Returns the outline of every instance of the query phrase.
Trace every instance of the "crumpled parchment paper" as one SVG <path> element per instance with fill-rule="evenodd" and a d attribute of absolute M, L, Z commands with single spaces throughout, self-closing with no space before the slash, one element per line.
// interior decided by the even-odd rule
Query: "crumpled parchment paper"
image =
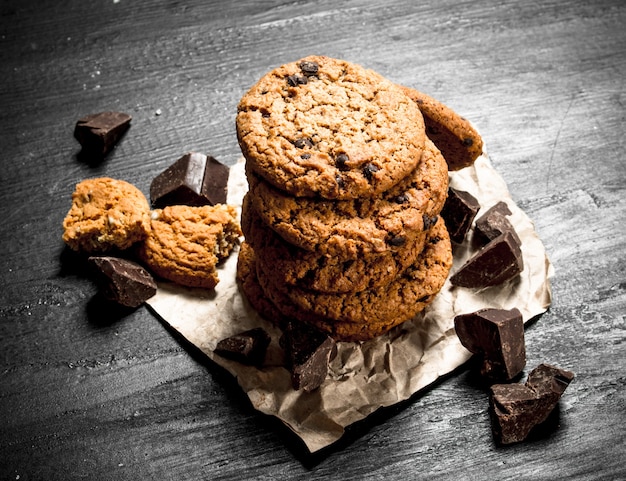
<path fill-rule="evenodd" d="M 378 409 L 403 401 L 470 359 L 470 354 L 460 343 L 454 329 L 454 316 L 489 307 L 507 309 L 518 307 L 525 322 L 546 311 L 551 302 L 550 279 L 553 269 L 531 220 L 512 200 L 504 181 L 493 168 L 487 155 L 483 154 L 474 165 L 450 174 L 450 186 L 469 192 L 479 200 L 481 209 L 476 218 L 498 201 L 505 201 L 513 214 L 509 218 L 523 243 L 524 270 L 518 278 L 502 285 L 480 290 L 453 288 L 448 281 L 431 305 L 421 314 L 377 339 L 362 343 L 338 343 L 338 355 L 331 363 L 327 379 L 319 389 L 311 393 L 295 391 L 291 387 L 290 374 L 282 365 L 282 351 L 278 345 L 279 331 L 269 322 L 261 318 L 249 305 L 238 288 L 235 278 L 238 250 L 219 268 L 220 281 L 215 290 L 210 292 L 159 282 L 157 294 L 147 302 L 157 315 L 214 361 L 232 373 L 257 410 L 277 417 L 299 436 L 312 453 L 340 440 L 346 426 L 363 419 Z M 214 355 L 213 350 L 219 340 L 247 329 L 261 326 L 273 336 L 263 369 L 246 366 Z M 228 203 L 239 206 L 247 189 L 243 158 L 230 171 Z M 473 252 L 470 232 L 464 246 L 455 246 L 453 274 Z"/>

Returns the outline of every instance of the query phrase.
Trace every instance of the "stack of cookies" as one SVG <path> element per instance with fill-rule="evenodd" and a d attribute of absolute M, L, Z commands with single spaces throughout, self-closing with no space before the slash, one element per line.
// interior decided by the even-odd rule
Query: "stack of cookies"
<path fill-rule="evenodd" d="M 282 66 L 263 76 L 240 100 L 236 124 L 239 143 L 245 158 L 249 189 L 243 201 L 241 222 L 245 240 L 240 249 L 237 277 L 249 302 L 265 317 L 278 323 L 306 323 L 340 341 L 361 341 L 374 338 L 421 312 L 442 288 L 452 264 L 451 243 L 445 224 L 440 215 L 448 194 L 448 162 L 430 138 L 418 101 L 410 95 L 411 91 L 398 86 L 376 73 L 346 61 L 313 55 Z"/>

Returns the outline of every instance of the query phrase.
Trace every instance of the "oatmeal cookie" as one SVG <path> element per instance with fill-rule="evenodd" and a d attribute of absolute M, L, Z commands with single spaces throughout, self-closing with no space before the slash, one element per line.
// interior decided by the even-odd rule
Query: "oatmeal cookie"
<path fill-rule="evenodd" d="M 158 276 L 185 286 L 198 287 L 211 289 L 216 286 L 219 280 L 216 266 L 231 253 L 241 234 L 240 226 L 237 221 L 237 212 L 235 206 L 220 204 L 213 206 L 196 206 L 176 205 L 154 210 L 152 215 L 150 236 L 139 247 L 139 257 L 152 272 Z"/>
<path fill-rule="evenodd" d="M 468 120 L 457 114 L 454 110 L 435 99 L 417 90 L 402 86 L 403 91 L 417 104 L 423 115 L 427 136 L 432 140 L 442 153 L 452 171 L 459 170 L 470 165 L 482 154 L 483 142 L 481 137 Z"/>
<path fill-rule="evenodd" d="M 117 249 L 123 250 L 146 238 L 150 228 L 150 207 L 146 198 L 140 190 L 126 181 L 102 177 L 84 180 L 77 184 L 72 196 L 72 205 L 63 222 L 63 240 L 72 250 L 90 253 L 100 253 Z"/>
<path fill-rule="evenodd" d="M 349 62 L 322 56 L 311 56 L 281 66 L 264 75 L 240 100 L 236 120 L 236 131 L 242 152 L 252 170 L 272 185 L 294 196 L 319 197 L 330 199 L 353 199 L 361 197 L 374 197 L 388 190 L 415 169 L 420 159 L 425 140 L 423 117 L 417 105 L 406 95 L 401 88 L 375 72 Z"/>
<path fill-rule="evenodd" d="M 264 223 L 249 204 L 249 198 L 245 196 L 243 209 L 248 214 L 242 218 L 242 230 L 247 241 L 255 250 L 257 260 L 265 271 L 280 283 L 290 286 L 303 287 L 322 292 L 334 293 L 349 292 L 371 289 L 389 282 L 412 264 L 423 249 L 427 231 L 420 231 L 407 236 L 405 243 L 395 249 L 361 256 L 347 260 L 302 249 L 288 243 Z"/>
<path fill-rule="evenodd" d="M 330 256 L 337 256 L 344 260 L 355 259 L 365 254 L 388 251 L 401 250 L 408 237 L 425 229 L 441 211 L 447 197 L 448 181 L 448 172 L 445 160 L 433 143 L 427 140 L 421 161 L 411 174 L 380 197 L 338 201 L 293 197 L 273 187 L 248 170 L 249 192 L 250 202 L 262 220 L 288 242 L 303 249 Z M 242 218 L 249 214 L 243 210 Z"/>
<path fill-rule="evenodd" d="M 329 334 L 338 340 L 363 340 L 375 337 L 421 312 L 434 298 L 444 285 L 452 264 L 451 244 L 444 221 L 440 218 L 429 234 L 425 247 L 416 262 L 390 283 L 377 288 L 346 294 L 329 294 L 285 286 L 277 283 L 262 270 L 259 263 L 255 262 L 257 280 L 264 294 L 278 309 L 282 316 L 311 324 Z"/>

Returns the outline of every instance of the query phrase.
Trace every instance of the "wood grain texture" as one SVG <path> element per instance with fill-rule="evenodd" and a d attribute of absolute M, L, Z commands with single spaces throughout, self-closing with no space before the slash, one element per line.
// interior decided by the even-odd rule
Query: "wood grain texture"
<path fill-rule="evenodd" d="M 625 444 L 626 178 L 625 149 L 626 5 L 621 0 L 517 2 L 511 0 L 462 2 L 393 0 L 303 1 L 58 1 L 22 2 L 7 0 L 0 5 L 0 202 L 4 211 L 0 239 L 0 479 L 615 479 L 626 477 L 622 459 Z M 528 371 L 541 362 L 553 363 L 577 373 L 545 430 L 527 442 L 504 449 L 495 447 L 490 432 L 485 386 L 465 367 L 402 405 L 390 408 L 351 428 L 339 445 L 310 457 L 282 424 L 253 410 L 234 380 L 161 325 L 147 309 L 117 310 L 104 306 L 87 274 L 61 241 L 61 227 L 75 183 L 87 177 L 106 175 L 127 180 L 147 193 L 151 179 L 188 150 L 204 151 L 231 165 L 240 155 L 233 127 L 237 102 L 249 86 L 270 68 L 314 52 L 344 58 L 374 69 L 397 82 L 416 87 L 448 104 L 479 127 L 494 165 L 507 182 L 513 197 L 534 221 L 555 268 L 553 307 L 527 330 Z M 111 155 L 98 165 L 81 162 L 72 132 L 75 121 L 84 114 L 107 109 L 123 110 L 133 116 L 132 127 Z"/>

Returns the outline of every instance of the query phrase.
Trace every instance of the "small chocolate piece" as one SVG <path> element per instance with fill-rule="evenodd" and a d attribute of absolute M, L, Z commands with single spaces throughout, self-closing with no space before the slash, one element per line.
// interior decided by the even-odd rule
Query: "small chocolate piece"
<path fill-rule="evenodd" d="M 546 364 L 541 364 L 529 374 L 526 384 L 498 384 L 491 386 L 490 403 L 490 411 L 492 423 L 492 430 L 494 437 L 499 444 L 509 444 L 522 441 L 527 438 L 532 429 L 546 420 L 557 404 L 561 396 L 569 384 L 574 378 L 575 373 Z"/>
<path fill-rule="evenodd" d="M 311 61 L 304 61 L 299 64 L 301 70 L 306 76 L 317 75 L 319 68 L 319 66 L 317 62 Z"/>
<path fill-rule="evenodd" d="M 506 232 L 483 247 L 466 262 L 450 279 L 451 283 L 455 286 L 474 288 L 484 288 L 500 284 L 515 277 L 523 271 L 523 261 L 519 239 L 514 232 Z"/>
<path fill-rule="evenodd" d="M 454 320 L 456 332 L 461 342 L 469 351 L 482 357 L 481 375 L 490 379 L 503 382 L 511 380 L 522 371 L 526 363 L 524 332 L 524 326 L 522 316 L 518 309 L 507 310 L 487 308 L 472 313 L 457 315 Z"/>
<path fill-rule="evenodd" d="M 349 160 L 348 154 L 342 153 L 335 158 L 335 163 L 336 167 L 340 170 L 347 170 L 348 168 L 347 164 Z"/>
<path fill-rule="evenodd" d="M 245 331 L 221 340 L 217 344 L 214 352 L 222 357 L 236 361 L 248 365 L 259 366 L 263 363 L 267 349 L 270 343 L 271 339 L 269 335 L 264 329 L 259 327 Z"/>
<path fill-rule="evenodd" d="M 464 240 L 480 207 L 478 200 L 468 192 L 455 189 L 451 187 L 448 190 L 448 195 L 440 216 L 444 218 L 451 240 L 460 245 Z"/>
<path fill-rule="evenodd" d="M 310 148 L 314 145 L 311 139 L 309 138 L 298 138 L 293 143 L 296 148 Z"/>
<path fill-rule="evenodd" d="M 74 136 L 81 145 L 84 153 L 104 157 L 113 147 L 130 126 L 131 116 L 125 113 L 107 111 L 85 116 L 77 121 L 74 132 Z"/>
<path fill-rule="evenodd" d="M 305 324 L 288 323 L 285 327 L 283 335 L 279 341 L 285 350 L 287 366 L 291 373 L 292 386 L 296 390 L 302 389 L 307 392 L 312 391 L 320 386 L 327 376 L 329 363 L 336 354 L 336 344 L 334 340 L 320 331 Z"/>
<path fill-rule="evenodd" d="M 291 75 L 287 77 L 287 82 L 289 86 L 294 87 L 298 86 L 299 85 L 304 85 L 308 83 L 308 78 L 305 76 Z"/>
<path fill-rule="evenodd" d="M 426 231 L 430 230 L 437 222 L 439 217 L 436 215 L 431 217 L 425 214 L 422 215 L 423 225 L 423 230 Z"/>
<path fill-rule="evenodd" d="M 157 286 L 151 274 L 140 265 L 132 261 L 126 259 L 108 256 L 93 256 L 88 259 L 90 263 L 98 269 L 99 274 L 97 280 L 104 296 L 108 299 L 128 307 L 137 307 L 156 294 Z"/>
<path fill-rule="evenodd" d="M 367 163 L 363 168 L 363 174 L 366 178 L 367 179 L 371 181 L 372 177 L 373 179 L 373 174 L 379 171 L 379 167 L 372 163 Z"/>
<path fill-rule="evenodd" d="M 500 236 L 505 232 L 509 231 L 514 233 L 518 237 L 513 226 L 507 218 L 512 213 L 505 202 L 500 201 L 489 209 L 476 221 L 474 235 L 478 242 L 484 245 Z"/>
<path fill-rule="evenodd" d="M 150 188 L 151 203 L 155 207 L 163 207 L 169 205 L 183 205 L 196 206 L 222 204 L 226 202 L 227 194 L 227 185 L 229 174 L 229 168 L 210 156 L 195 152 L 191 152 L 184 155 L 159 175 L 153 179 Z"/>

